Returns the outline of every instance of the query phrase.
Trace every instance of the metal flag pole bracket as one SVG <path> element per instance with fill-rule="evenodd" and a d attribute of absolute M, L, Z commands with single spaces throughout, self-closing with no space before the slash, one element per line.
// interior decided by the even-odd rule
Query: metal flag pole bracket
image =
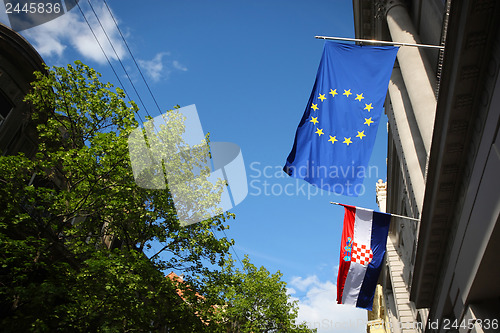
<path fill-rule="evenodd" d="M 420 219 L 411 217 L 405 216 L 400 215 L 391 213 L 386 213 L 389 214 L 392 216 L 401 218 L 416 221 L 420 221 Z M 329 202 L 332 204 L 341 206 L 345 206 L 344 204 L 336 202 Z"/>
<path fill-rule="evenodd" d="M 350 41 L 364 43 L 374 44 L 391 45 L 397 47 L 405 46 L 414 47 L 425 48 L 444 49 L 444 46 L 433 45 L 425 44 L 407 43 L 401 42 L 394 42 L 374 40 L 362 39 L 352 38 L 338 37 L 316 36 L 314 37 L 317 39 L 333 40 L 346 41 Z"/>

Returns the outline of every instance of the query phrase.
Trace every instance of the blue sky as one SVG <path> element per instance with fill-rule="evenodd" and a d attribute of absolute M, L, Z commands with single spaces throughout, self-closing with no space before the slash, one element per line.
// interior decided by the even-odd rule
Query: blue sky
<path fill-rule="evenodd" d="M 237 214 L 226 234 L 236 242 L 234 248 L 240 258 L 247 254 L 255 265 L 264 265 L 270 272 L 281 271 L 293 297 L 300 301 L 300 317 L 321 332 L 365 332 L 366 311 L 336 304 L 336 281 L 343 216 L 343 209 L 328 202 L 334 201 L 376 209 L 375 184 L 379 177 L 385 181 L 387 136 L 385 115 L 380 124 L 375 149 L 370 162 L 372 175 L 363 182 L 367 193 L 357 198 L 339 196 L 323 192 L 301 180 L 291 179 L 280 171 L 293 144 L 295 132 L 311 92 L 323 47 L 323 41 L 315 39 L 315 35 L 354 37 L 351 0 L 307 1 L 220 0 L 152 1 L 107 0 L 109 5 L 162 111 L 177 105 L 184 106 L 195 104 L 205 132 L 210 132 L 211 141 L 233 142 L 240 145 L 245 163 L 250 192 L 245 200 L 231 211 Z M 79 59 L 101 72 L 104 80 L 119 85 L 117 80 L 78 9 L 78 8 L 50 22 L 21 32 L 37 49 L 49 65 L 64 65 Z M 108 13 L 100 0 L 92 0 L 93 5 L 149 112 L 153 117 L 160 114 L 149 94 Z M 81 0 L 81 5 L 132 100 L 139 102 L 86 2 Z"/>

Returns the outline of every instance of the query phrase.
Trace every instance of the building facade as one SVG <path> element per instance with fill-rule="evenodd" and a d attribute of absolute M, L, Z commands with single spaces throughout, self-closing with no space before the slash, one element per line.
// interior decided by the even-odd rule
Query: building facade
<path fill-rule="evenodd" d="M 42 59 L 36 50 L 20 35 L 8 27 L 0 23 L 0 135 L 0 154 L 5 155 L 13 155 L 21 152 L 30 157 L 34 155 L 37 146 L 35 125 L 29 121 L 30 106 L 22 100 L 30 89 L 30 82 L 35 81 L 34 71 L 45 72 Z"/>
<path fill-rule="evenodd" d="M 497 83 L 500 63 L 500 2 L 483 0 L 469 1 L 447 0 L 383 1 L 353 0 L 356 38 L 445 46 L 443 50 L 432 48 L 400 47 L 388 90 L 385 111 L 389 119 L 387 173 L 387 188 L 382 191 L 377 190 L 377 199 L 382 210 L 419 219 L 419 221 L 393 218 L 387 244 L 386 264 L 380 278 L 385 306 L 385 324 L 393 332 L 481 332 L 500 331 L 500 268 L 494 263 L 500 259 L 500 178 L 494 174 L 500 167 L 500 138 L 498 132 L 500 121 L 500 89 Z"/>

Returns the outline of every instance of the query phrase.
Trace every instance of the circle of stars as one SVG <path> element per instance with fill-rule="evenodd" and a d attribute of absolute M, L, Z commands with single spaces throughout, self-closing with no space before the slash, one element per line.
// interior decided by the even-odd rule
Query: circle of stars
<path fill-rule="evenodd" d="M 353 141 L 353 137 L 343 137 L 343 139 L 337 139 L 337 136 L 328 135 L 329 139 L 327 140 L 333 144 L 337 142 L 341 142 L 348 146 L 354 143 Z M 366 105 L 363 110 L 370 112 L 373 108 L 372 103 L 367 104 L 362 101 L 365 99 L 362 92 L 361 94 L 356 94 L 355 100 Z M 317 99 L 321 100 L 316 103 L 311 103 L 311 108 L 315 112 L 319 109 L 318 104 L 322 103 L 327 99 L 326 94 L 320 94 L 317 97 Z M 354 137 L 362 140 L 366 135 L 364 130 L 360 131 L 357 131 L 357 135 Z M 331 95 L 331 98 L 335 98 L 335 96 L 339 94 L 336 89 L 330 89 L 327 95 Z M 346 90 L 343 90 L 342 96 L 349 98 L 353 94 L 350 89 Z M 374 122 L 371 117 L 365 119 L 364 125 L 370 127 Z M 319 123 L 318 117 L 311 116 L 310 122 L 315 126 Z M 317 127 L 315 133 L 320 137 L 325 134 L 321 128 Z"/>

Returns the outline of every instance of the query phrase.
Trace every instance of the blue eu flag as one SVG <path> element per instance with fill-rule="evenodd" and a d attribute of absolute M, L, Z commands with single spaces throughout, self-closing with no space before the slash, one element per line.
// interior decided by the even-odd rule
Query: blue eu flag
<path fill-rule="evenodd" d="M 398 48 L 391 46 L 387 47 L 367 46 L 326 42 L 313 89 L 303 116 L 297 128 L 294 144 L 283 169 L 290 176 L 302 179 L 324 190 L 350 196 L 358 196 L 365 176 L 368 172 L 367 168 L 374 144 L 378 125 Z"/>

